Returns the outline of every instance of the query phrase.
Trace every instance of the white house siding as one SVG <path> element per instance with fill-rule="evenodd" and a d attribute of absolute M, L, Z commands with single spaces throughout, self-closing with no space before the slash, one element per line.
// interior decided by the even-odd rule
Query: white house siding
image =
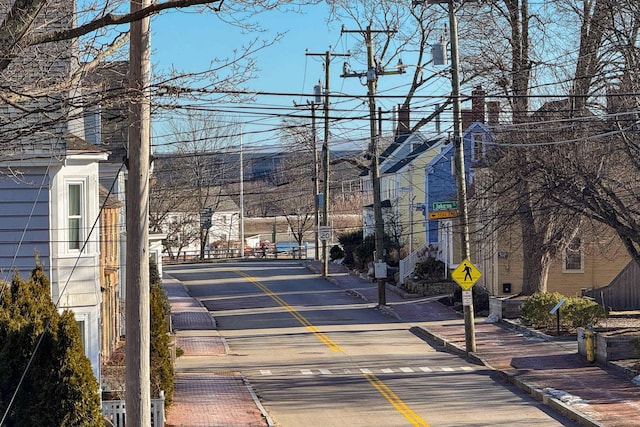
<path fill-rule="evenodd" d="M 71 309 L 83 328 L 83 334 L 85 341 L 85 353 L 91 361 L 95 376 L 99 378 L 100 357 L 99 328 L 101 294 L 100 290 L 99 251 L 99 199 L 98 160 L 106 158 L 106 154 L 102 155 L 97 153 L 77 155 L 68 153 L 65 165 L 51 177 L 51 219 L 52 241 L 57 243 L 52 245 L 51 273 L 52 291 L 52 298 L 60 310 Z M 84 190 L 84 197 L 82 201 L 83 219 L 82 225 L 84 246 L 81 251 L 68 248 L 68 187 L 69 183 L 82 183 Z"/>
<path fill-rule="evenodd" d="M 36 253 L 50 280 L 52 301 L 61 309 L 71 309 L 83 327 L 86 355 L 91 361 L 95 376 L 99 379 L 99 318 L 100 296 L 99 267 L 99 228 L 97 223 L 94 231 L 90 232 L 98 215 L 98 160 L 102 155 L 93 153 L 77 157 L 68 156 L 65 163 L 51 159 L 0 163 L 0 198 L 2 205 L 0 216 L 2 235 L 0 239 L 0 270 L 2 280 L 11 280 L 14 268 L 22 277 L 27 278 L 34 267 Z M 67 206 L 68 196 L 65 191 L 70 181 L 84 183 L 85 193 L 83 204 L 84 229 L 87 245 L 82 253 L 68 250 Z M 8 174 L 9 169 L 17 172 L 15 176 Z"/>

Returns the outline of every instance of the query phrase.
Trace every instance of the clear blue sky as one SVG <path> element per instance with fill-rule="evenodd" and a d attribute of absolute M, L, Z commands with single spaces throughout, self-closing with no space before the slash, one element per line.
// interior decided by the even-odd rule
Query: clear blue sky
<path fill-rule="evenodd" d="M 330 48 L 337 53 L 344 53 L 355 46 L 362 36 L 358 34 L 346 34 L 341 37 L 339 25 L 327 28 L 328 7 L 324 2 L 315 6 L 305 6 L 300 13 L 269 12 L 260 15 L 258 19 L 266 33 L 242 34 L 241 30 L 223 22 L 214 13 L 202 14 L 188 11 L 175 11 L 152 18 L 152 62 L 155 69 L 168 71 L 172 66 L 181 71 L 194 72 L 208 69 L 212 59 L 233 56 L 233 51 L 257 37 L 271 39 L 278 33 L 285 33 L 281 41 L 261 51 L 257 56 L 258 78 L 246 84 L 249 89 L 265 92 L 279 92 L 295 94 L 310 94 L 320 78 L 324 84 L 323 56 L 305 56 L 305 50 L 311 53 L 323 53 Z M 359 110 L 366 114 L 369 107 L 356 97 L 366 95 L 366 89 L 357 78 L 344 79 L 340 77 L 345 59 L 336 57 L 331 60 L 330 93 L 354 95 L 351 101 L 336 97 L 331 101 L 337 110 L 348 110 L 352 115 Z M 240 118 L 250 123 L 245 143 L 258 145 L 267 144 L 277 138 L 277 134 L 267 134 L 262 131 L 276 128 L 281 120 L 277 118 L 255 122 L 255 118 Z M 293 107 L 293 101 L 304 104 L 308 97 L 294 96 L 258 97 L 257 104 L 265 106 L 265 110 L 305 115 L 310 114 L 303 109 Z M 332 134 L 344 138 L 355 138 L 367 135 L 370 129 L 365 119 L 332 126 Z M 409 74 L 398 76 L 384 76 L 379 81 L 379 93 L 385 93 L 395 87 L 400 87 L 396 93 L 406 93 L 406 86 L 410 80 Z M 353 71 L 364 71 L 366 59 L 362 54 L 352 56 L 349 60 Z M 399 100 L 380 100 L 378 105 L 385 109 L 391 109 Z M 318 135 L 322 136 L 321 121 L 319 117 Z M 355 25 L 345 24 L 347 29 L 356 29 Z"/>

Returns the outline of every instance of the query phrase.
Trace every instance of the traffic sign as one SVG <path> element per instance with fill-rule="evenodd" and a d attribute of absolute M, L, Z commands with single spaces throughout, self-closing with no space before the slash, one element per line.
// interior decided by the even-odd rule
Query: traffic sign
<path fill-rule="evenodd" d="M 473 304 L 473 302 L 472 291 L 468 290 L 463 290 L 462 293 L 462 300 L 463 306 L 472 306 Z"/>
<path fill-rule="evenodd" d="M 469 290 L 476 282 L 482 275 L 480 271 L 467 259 L 459 264 L 457 268 L 452 271 L 451 275 L 452 279 L 464 290 Z"/>
<path fill-rule="evenodd" d="M 455 210 L 459 207 L 456 201 L 445 201 L 443 202 L 434 202 L 432 205 L 432 210 L 434 211 Z"/>
<path fill-rule="evenodd" d="M 438 211 L 432 211 L 428 213 L 428 218 L 431 219 L 442 219 L 453 218 L 458 216 L 458 211 L 456 210 L 442 210 Z"/>
<path fill-rule="evenodd" d="M 321 226 L 319 227 L 318 228 L 318 236 L 319 240 L 323 241 L 327 241 L 331 240 L 332 232 L 332 231 L 331 227 L 325 226 Z"/>

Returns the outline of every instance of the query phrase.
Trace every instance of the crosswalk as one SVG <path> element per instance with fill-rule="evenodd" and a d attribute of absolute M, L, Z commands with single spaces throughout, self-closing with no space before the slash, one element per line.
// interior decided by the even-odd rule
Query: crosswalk
<path fill-rule="evenodd" d="M 285 373 L 289 375 L 316 376 L 346 375 L 355 374 L 396 374 L 403 373 L 407 374 L 416 373 L 433 373 L 444 372 L 448 373 L 457 372 L 472 372 L 481 369 L 486 369 L 486 367 L 480 366 L 439 367 L 431 367 L 424 366 L 420 367 L 409 367 L 363 368 L 342 368 L 332 369 L 318 368 L 316 369 L 302 368 L 295 370 L 291 370 Z M 280 375 L 284 373 L 280 372 L 275 372 L 270 369 L 258 369 L 259 376 L 263 376 Z"/>

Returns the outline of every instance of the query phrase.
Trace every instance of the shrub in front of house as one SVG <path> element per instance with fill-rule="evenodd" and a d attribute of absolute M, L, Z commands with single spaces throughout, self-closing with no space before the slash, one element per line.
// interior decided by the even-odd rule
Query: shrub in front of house
<path fill-rule="evenodd" d="M 362 229 L 344 233 L 343 233 L 338 236 L 338 241 L 342 247 L 344 251 L 344 259 L 343 263 L 347 265 L 352 266 L 355 262 L 355 249 L 358 245 L 362 243 Z"/>
<path fill-rule="evenodd" d="M 5 287 L 0 302 L 0 413 L 6 413 L 5 425 L 92 426 L 103 426 L 98 383 L 93 373 L 90 361 L 85 355 L 79 326 L 72 312 L 67 310 L 60 313 L 50 297 L 50 283 L 38 261 L 29 279 L 25 281 L 16 274 L 9 286 Z"/>
<path fill-rule="evenodd" d="M 163 287 L 156 263 L 150 260 L 150 380 L 152 395 L 153 398 L 158 398 L 162 390 L 165 394 L 165 409 L 171 405 L 174 391 L 174 383 L 175 373 L 173 363 L 171 356 L 170 347 L 169 327 L 166 320 L 167 316 L 170 315 L 170 305 L 165 291 Z"/>
<path fill-rule="evenodd" d="M 562 313 L 567 319 L 570 324 L 571 328 L 575 329 L 579 327 L 584 327 L 590 324 L 595 325 L 607 315 L 605 309 L 594 301 L 589 299 L 577 297 L 569 297 L 561 309 Z"/>
<path fill-rule="evenodd" d="M 573 331 L 578 327 L 583 327 L 589 324 L 596 325 L 606 314 L 605 310 L 594 301 L 578 297 L 570 297 L 564 296 L 557 292 L 552 293 L 536 293 L 528 297 L 526 301 L 522 304 L 520 318 L 525 325 L 541 330 L 553 331 L 558 327 L 557 322 L 557 313 L 549 313 L 563 298 L 565 301 L 560 308 L 560 329 L 564 331 Z"/>
<path fill-rule="evenodd" d="M 417 263 L 414 270 L 414 274 L 419 280 L 434 281 L 439 281 L 445 279 L 445 264 L 441 261 L 431 256 Z"/>

